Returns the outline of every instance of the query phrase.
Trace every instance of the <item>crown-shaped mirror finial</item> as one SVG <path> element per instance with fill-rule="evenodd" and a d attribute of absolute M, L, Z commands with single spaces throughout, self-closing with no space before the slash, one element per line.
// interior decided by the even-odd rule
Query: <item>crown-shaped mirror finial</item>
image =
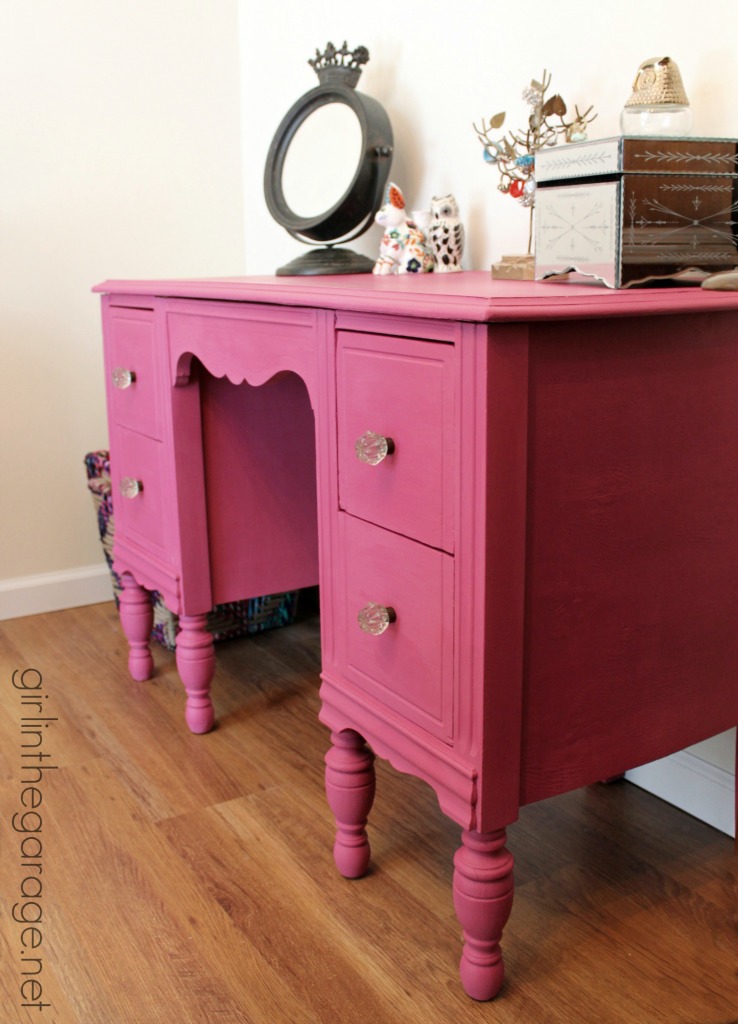
<path fill-rule="evenodd" d="M 338 85 L 349 88 L 355 88 L 361 75 L 362 67 L 369 61 L 369 50 L 362 45 L 350 51 L 345 40 L 340 50 L 335 47 L 333 43 L 328 42 L 323 53 L 316 49 L 316 56 L 308 61 L 318 76 L 321 85 Z"/>

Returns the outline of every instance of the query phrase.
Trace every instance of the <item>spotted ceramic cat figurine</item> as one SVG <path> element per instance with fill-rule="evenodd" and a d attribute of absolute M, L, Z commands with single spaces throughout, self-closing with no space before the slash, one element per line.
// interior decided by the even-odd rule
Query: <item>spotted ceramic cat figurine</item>
<path fill-rule="evenodd" d="M 385 192 L 384 203 L 376 215 L 375 221 L 384 227 L 385 231 L 380 248 L 380 255 L 373 268 L 373 273 L 382 275 L 393 274 L 430 272 L 434 269 L 435 261 L 421 228 L 407 216 L 403 194 L 397 185 L 390 181 Z"/>

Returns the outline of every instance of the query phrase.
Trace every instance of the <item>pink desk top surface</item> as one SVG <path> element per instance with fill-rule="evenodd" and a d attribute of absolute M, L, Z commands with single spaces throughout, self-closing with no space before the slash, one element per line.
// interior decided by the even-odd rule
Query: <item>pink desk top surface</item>
<path fill-rule="evenodd" d="M 526 282 L 493 280 L 487 271 L 468 271 L 454 274 L 379 276 L 369 274 L 315 277 L 234 277 L 170 280 L 108 280 L 96 286 L 92 291 L 113 295 L 169 297 L 313 307 L 480 322 L 561 319 L 719 311 L 738 309 L 738 292 L 722 292 L 703 289 L 694 284 L 677 287 L 651 287 L 614 291 L 598 284 L 572 284 L 561 282 Z"/>

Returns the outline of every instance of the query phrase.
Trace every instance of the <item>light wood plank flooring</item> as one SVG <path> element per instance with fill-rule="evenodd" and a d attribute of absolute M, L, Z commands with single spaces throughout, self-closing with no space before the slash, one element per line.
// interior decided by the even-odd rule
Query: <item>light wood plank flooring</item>
<path fill-rule="evenodd" d="M 318 722 L 319 620 L 307 601 L 295 626 L 220 646 L 214 691 L 219 727 L 206 737 L 190 735 L 183 721 L 183 696 L 170 653 L 155 648 L 156 677 L 147 684 L 132 683 L 126 671 L 126 649 L 112 604 L 0 623 L 0 836 L 0 1020 L 5 1024 L 45 1021 L 60 1024 L 445 1024 L 486 1021 L 504 1024 L 721 1024 L 738 1021 L 738 895 L 733 841 L 626 783 L 596 786 L 525 809 L 508 842 L 516 860 L 516 898 L 504 945 L 508 975 L 502 995 L 492 1004 L 476 1004 L 463 995 L 456 975 L 461 940 L 451 901 L 452 860 L 459 829 L 442 816 L 428 787 L 380 763 L 371 828 L 374 867 L 365 879 L 348 883 L 332 867 L 332 820 L 324 799 L 322 775 L 327 733 Z M 12 829 L 13 816 L 33 808 L 21 806 L 21 753 L 51 754 L 38 789 L 43 796 L 25 835 Z M 56 721 L 22 730 L 23 704 L 11 681 L 32 668 L 41 673 L 44 712 Z M 14 910 L 37 924 L 35 933 L 12 919 Z M 52 1005 L 22 1009 L 21 983 L 28 1000 Z"/>

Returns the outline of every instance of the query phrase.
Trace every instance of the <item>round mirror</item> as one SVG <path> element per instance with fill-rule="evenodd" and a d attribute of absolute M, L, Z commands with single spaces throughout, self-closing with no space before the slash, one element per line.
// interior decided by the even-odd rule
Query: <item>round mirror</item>
<path fill-rule="evenodd" d="M 316 59 L 309 61 L 322 83 L 299 99 L 284 117 L 272 141 L 266 163 L 264 179 L 265 196 L 270 213 L 292 236 L 309 245 L 321 245 L 277 270 L 277 275 L 362 273 L 371 272 L 374 260 L 345 248 L 343 244 L 361 235 L 371 224 L 380 205 L 390 169 L 392 152 L 392 131 L 386 112 L 377 101 L 354 90 L 364 64 L 368 59 L 368 51 L 362 47 L 350 52 L 345 43 L 340 51 L 329 43 L 323 55 L 316 51 Z"/>
<path fill-rule="evenodd" d="M 359 168 L 362 155 L 362 135 L 360 123 L 354 111 L 343 103 L 333 103 L 314 110 L 297 129 L 287 149 L 282 172 L 282 190 L 286 204 L 300 217 L 314 217 L 333 206 L 337 197 L 343 196 L 348 190 Z"/>

